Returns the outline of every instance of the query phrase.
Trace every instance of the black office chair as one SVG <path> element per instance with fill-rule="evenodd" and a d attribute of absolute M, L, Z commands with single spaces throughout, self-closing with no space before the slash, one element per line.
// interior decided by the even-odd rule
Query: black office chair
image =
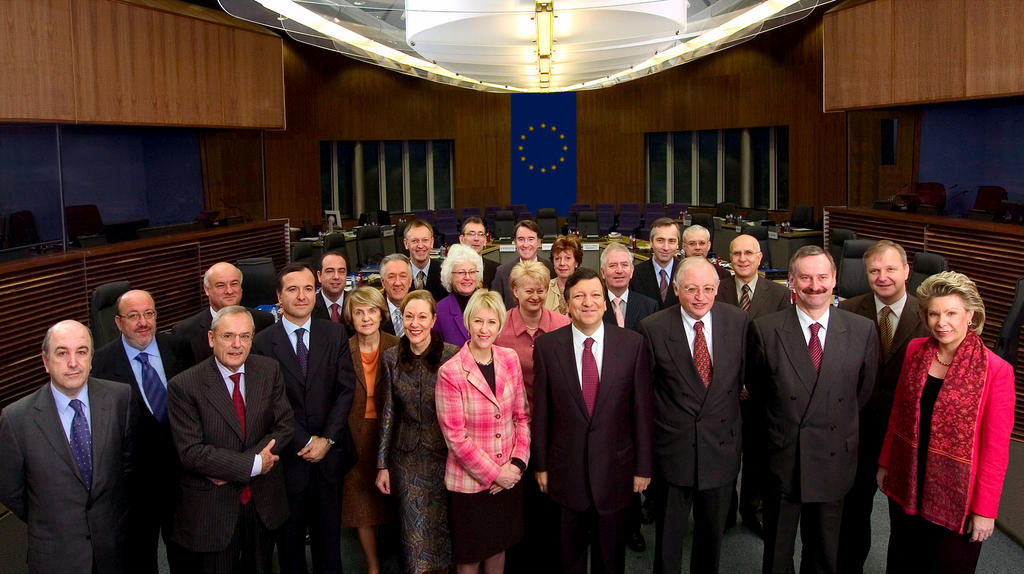
<path fill-rule="evenodd" d="M 801 228 L 814 229 L 816 224 L 815 214 L 813 206 L 805 205 L 795 205 L 790 216 L 790 223 L 793 228 Z"/>
<path fill-rule="evenodd" d="M 363 267 L 373 265 L 378 265 L 380 261 L 384 256 L 384 249 L 380 226 L 363 226 L 356 229 L 357 267 Z"/>
<path fill-rule="evenodd" d="M 752 209 L 747 212 L 745 219 L 749 221 L 760 222 L 769 219 L 767 210 L 760 210 Z"/>
<path fill-rule="evenodd" d="M 89 317 L 91 330 L 93 337 L 94 348 L 99 348 L 116 339 L 120 334 L 116 326 L 114 319 L 117 311 L 116 304 L 118 298 L 131 289 L 130 281 L 124 280 L 101 284 L 94 289 L 90 304 Z"/>
<path fill-rule="evenodd" d="M 876 243 L 872 240 L 862 240 L 852 239 L 844 242 L 841 259 L 839 263 L 838 282 L 836 292 L 840 297 L 848 298 L 870 292 L 870 284 L 867 278 L 863 255 L 866 250 Z"/>
<path fill-rule="evenodd" d="M 908 280 L 908 288 L 910 293 L 916 294 L 917 289 L 925 279 L 937 273 L 949 270 L 948 263 L 944 257 L 936 253 L 923 252 L 919 252 L 914 255 L 913 265 L 910 276 Z"/>
<path fill-rule="evenodd" d="M 829 240 L 830 250 L 832 255 L 837 264 L 842 259 L 842 249 L 843 245 L 847 240 L 856 239 L 857 237 L 855 232 L 851 230 L 843 228 L 832 228 L 830 231 L 830 242 Z"/>
<path fill-rule="evenodd" d="M 1010 364 L 1011 369 L 1015 369 L 1017 360 L 1017 353 L 1021 328 L 1024 321 L 1024 277 L 1017 279 L 1016 285 L 1015 298 L 1001 327 L 994 352 Z"/>
<path fill-rule="evenodd" d="M 311 266 L 315 265 L 312 261 L 312 241 L 297 241 L 290 244 L 290 248 L 289 261 L 292 263 L 303 263 Z"/>
<path fill-rule="evenodd" d="M 324 235 L 322 251 L 324 253 L 331 251 L 339 250 L 344 251 L 346 243 L 345 233 L 341 232 Z"/>
<path fill-rule="evenodd" d="M 242 272 L 242 294 L 241 305 L 252 308 L 261 305 L 272 305 L 277 303 L 276 286 L 277 271 L 273 259 L 269 257 L 251 257 L 239 259 L 236 263 L 236 267 Z"/>
<path fill-rule="evenodd" d="M 597 212 L 589 210 L 587 211 L 579 211 L 577 214 L 579 236 L 586 238 L 595 238 L 600 236 L 600 230 Z"/>
<path fill-rule="evenodd" d="M 556 208 L 539 208 L 536 213 L 536 220 L 541 229 L 542 237 L 547 238 L 553 238 L 558 236 L 558 214 Z"/>
<path fill-rule="evenodd" d="M 499 239 L 513 239 L 516 222 L 514 211 L 508 210 L 501 210 L 495 213 L 494 222 L 494 227 L 493 236 Z"/>
<path fill-rule="evenodd" d="M 711 233 L 714 234 L 714 220 L 712 215 L 704 213 L 695 213 L 691 215 L 691 225 L 700 225 L 705 228 Z"/>
<path fill-rule="evenodd" d="M 759 247 L 762 254 L 762 259 L 759 268 L 764 269 L 773 269 L 769 244 L 768 227 L 761 225 L 744 227 L 743 233 L 752 236 L 758 240 Z"/>

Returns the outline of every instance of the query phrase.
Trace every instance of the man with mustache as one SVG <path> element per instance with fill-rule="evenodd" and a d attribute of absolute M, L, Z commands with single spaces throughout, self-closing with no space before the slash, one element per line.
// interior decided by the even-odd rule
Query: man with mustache
<path fill-rule="evenodd" d="M 765 405 L 768 475 L 763 494 L 765 531 L 763 572 L 794 572 L 793 553 L 798 524 L 803 540 L 801 573 L 835 573 L 838 569 L 838 545 L 843 499 L 853 484 L 857 466 L 858 413 L 869 399 L 878 366 L 878 340 L 874 323 L 858 315 L 831 307 L 837 271 L 830 254 L 817 245 L 801 247 L 789 261 L 789 281 L 796 294 L 796 306 L 755 319 L 749 331 L 746 385 L 754 399 Z"/>

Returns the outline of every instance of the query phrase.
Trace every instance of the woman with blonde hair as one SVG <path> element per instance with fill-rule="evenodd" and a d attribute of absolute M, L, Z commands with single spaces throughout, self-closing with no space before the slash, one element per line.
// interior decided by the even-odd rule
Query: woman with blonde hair
<path fill-rule="evenodd" d="M 891 529 L 887 562 L 887 572 L 974 573 L 983 541 L 992 535 L 1008 461 L 1008 450 L 1014 415 L 1014 372 L 1007 363 L 985 347 L 980 337 L 986 313 L 975 283 L 961 273 L 943 272 L 927 278 L 917 290 L 919 309 L 931 336 L 912 340 L 908 345 L 879 461 L 877 478 L 880 489 L 889 497 Z"/>

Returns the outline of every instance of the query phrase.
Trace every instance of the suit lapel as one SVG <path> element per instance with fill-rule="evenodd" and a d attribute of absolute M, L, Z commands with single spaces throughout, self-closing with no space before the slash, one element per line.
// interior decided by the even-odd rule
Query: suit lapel
<path fill-rule="evenodd" d="M 736 287 L 737 283 L 735 277 L 732 280 L 723 282 L 719 287 L 720 300 L 734 306 L 738 306 L 738 301 L 736 298 Z M 753 302 L 751 304 L 753 307 Z"/>
<path fill-rule="evenodd" d="M 563 342 L 558 348 L 567 348 L 571 352 L 558 354 L 561 372 L 561 376 L 557 378 L 570 386 L 569 392 L 573 397 L 578 407 L 585 418 L 590 418 L 582 394 L 581 382 L 577 371 L 575 359 L 575 351 L 571 326 L 564 329 Z M 606 326 L 605 345 L 607 350 L 608 340 Z M 607 362 L 602 366 L 608 366 Z M 600 390 L 597 396 L 600 397 Z M 605 379 L 602 375 L 601 380 Z"/>
<path fill-rule="evenodd" d="M 107 446 L 112 444 L 114 414 L 112 397 L 103 391 L 96 385 L 89 385 L 89 392 L 91 423 L 90 429 L 92 445 L 93 473 L 92 486 L 94 491 L 102 487 L 102 482 L 108 478 L 104 470 L 110 467 L 104 458 L 110 455 L 111 449 Z"/>
<path fill-rule="evenodd" d="M 466 327 L 457 300 L 454 305 L 448 308 L 448 312 L 453 321 L 458 327 L 460 331 L 468 340 L 469 338 L 469 333 Z"/>
<path fill-rule="evenodd" d="M 496 384 L 496 392 L 492 393 L 488 384 L 484 378 L 472 355 L 467 346 L 463 346 L 460 352 L 461 365 L 465 376 L 472 386 L 486 398 L 496 406 L 498 405 L 495 395 L 498 390 L 497 383 L 500 380 L 498 370 L 498 363 L 496 353 L 492 353 L 492 359 L 495 366 Z"/>
<path fill-rule="evenodd" d="M 840 372 L 845 364 L 842 358 L 851 346 L 849 339 L 849 327 L 846 318 L 837 309 L 831 309 L 825 343 L 820 374 L 817 379 L 827 381 L 838 380 L 844 375 Z"/>
<path fill-rule="evenodd" d="M 222 377 L 214 359 L 210 358 L 208 362 L 209 373 L 206 379 L 207 389 L 206 396 L 209 400 L 210 405 L 221 415 L 240 440 L 244 440 L 244 436 L 234 407 L 233 400 Z M 252 387 L 249 383 L 248 368 L 245 378 L 247 395 L 251 392 Z M 248 427 L 249 415 L 253 411 L 247 401 L 246 408 L 246 421 Z"/>
<path fill-rule="evenodd" d="M 886 363 L 891 360 L 893 354 L 896 350 L 901 348 L 912 338 L 920 323 L 919 309 L 917 299 L 914 297 L 908 296 L 898 323 L 894 332 L 892 342 L 887 353 L 883 361 Z"/>
<path fill-rule="evenodd" d="M 287 371 L 291 378 L 302 382 L 305 388 L 306 378 L 302 373 L 297 360 L 295 353 L 283 324 L 279 322 L 272 327 L 274 329 L 272 341 L 273 347 L 273 355 L 279 362 L 284 370 Z M 312 353 L 307 353 L 308 360 L 310 360 Z M 309 369 L 309 363 L 306 368 Z"/>
<path fill-rule="evenodd" d="M 355 368 L 356 379 L 358 384 L 363 388 L 364 392 L 368 391 L 365 373 L 362 367 L 362 359 L 358 341 L 358 337 L 354 336 L 349 340 L 350 353 L 352 362 Z M 381 353 L 383 350 L 382 345 L 384 340 L 381 340 L 378 348 Z"/>
<path fill-rule="evenodd" d="M 242 438 L 246 444 L 251 444 L 247 438 L 255 436 L 255 432 L 249 430 L 258 427 L 257 422 L 261 415 L 265 411 L 264 404 L 266 402 L 268 389 L 262 371 L 253 363 L 247 361 L 244 378 L 246 384 L 245 391 L 246 436 Z"/>
<path fill-rule="evenodd" d="M 793 369 L 808 393 L 812 392 L 817 378 L 816 372 L 808 350 L 808 345 L 805 339 L 794 307 L 792 311 L 788 313 L 784 322 L 777 327 L 777 335 L 783 343 L 782 347 Z M 825 340 L 829 338 L 827 332 Z"/>
<path fill-rule="evenodd" d="M 767 305 L 768 291 L 767 286 L 763 283 L 769 281 L 767 278 L 759 277 L 757 281 L 757 285 L 752 295 L 750 304 L 749 315 L 753 317 L 760 316 L 764 311 Z M 735 290 L 733 290 L 733 297 L 735 297 Z"/>
<path fill-rule="evenodd" d="M 132 371 L 130 363 L 123 345 L 119 345 L 118 352 L 115 354 L 116 358 L 114 368 L 114 377 L 118 380 L 130 381 L 137 382 L 134 372 Z M 164 350 L 160 347 L 161 357 L 164 353 Z"/>
<path fill-rule="evenodd" d="M 59 459 L 69 466 L 84 488 L 85 485 L 73 456 L 68 440 L 64 433 L 61 421 L 56 409 L 49 382 L 37 392 L 35 403 L 35 421 L 40 432 L 50 444 Z"/>
<path fill-rule="evenodd" d="M 312 320 L 310 324 L 310 342 L 308 352 L 307 376 L 304 378 L 308 381 L 314 378 L 308 375 L 322 372 L 324 364 L 327 359 L 327 351 L 330 346 L 327 338 L 327 334 L 317 320 Z"/>

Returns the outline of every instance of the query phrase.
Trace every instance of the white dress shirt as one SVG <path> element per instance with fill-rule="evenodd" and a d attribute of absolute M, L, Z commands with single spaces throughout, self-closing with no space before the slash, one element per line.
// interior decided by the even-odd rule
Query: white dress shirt
<path fill-rule="evenodd" d="M 221 375 L 229 396 L 232 397 L 235 383 L 230 377 L 237 372 L 242 374 L 239 383 L 239 390 L 242 397 L 243 403 L 245 403 L 245 393 L 246 387 L 244 369 L 244 364 L 239 367 L 235 373 L 232 372 L 215 358 L 215 363 Z M 255 477 L 260 475 L 262 470 L 262 459 L 259 453 L 254 455 L 254 462 L 251 471 L 250 476 Z"/>
<path fill-rule="evenodd" d="M 804 312 L 799 306 L 795 306 L 798 318 L 805 343 L 809 345 L 811 332 L 809 327 L 814 323 L 819 323 L 822 327 L 818 332 L 818 336 L 823 353 L 825 349 L 826 335 L 832 306 L 830 305 L 824 314 L 816 321 Z"/>
<path fill-rule="evenodd" d="M 573 339 L 573 347 L 578 379 L 582 390 L 582 358 L 585 340 L 589 337 L 595 340 L 591 348 L 597 366 L 599 379 L 602 371 L 603 361 L 603 343 L 605 331 L 604 325 L 602 321 L 594 333 L 589 336 L 578 330 L 574 324 L 571 328 Z"/>
<path fill-rule="evenodd" d="M 684 309 L 680 306 L 680 310 L 691 356 L 694 357 L 694 341 L 696 333 L 695 325 L 698 320 L 688 315 Z M 706 343 L 709 356 L 713 358 L 712 331 L 712 312 L 708 311 L 700 320 L 702 323 L 702 329 Z"/>
<path fill-rule="evenodd" d="M 83 386 L 81 390 L 77 396 L 72 398 L 65 395 L 57 389 L 51 381 L 50 387 L 55 401 L 55 405 L 67 440 L 70 446 L 71 439 L 70 438 L 73 419 L 76 413 L 70 405 L 71 399 L 76 398 L 83 403 L 83 411 L 88 424 L 91 437 L 93 426 L 91 420 L 91 411 L 87 384 Z"/>

